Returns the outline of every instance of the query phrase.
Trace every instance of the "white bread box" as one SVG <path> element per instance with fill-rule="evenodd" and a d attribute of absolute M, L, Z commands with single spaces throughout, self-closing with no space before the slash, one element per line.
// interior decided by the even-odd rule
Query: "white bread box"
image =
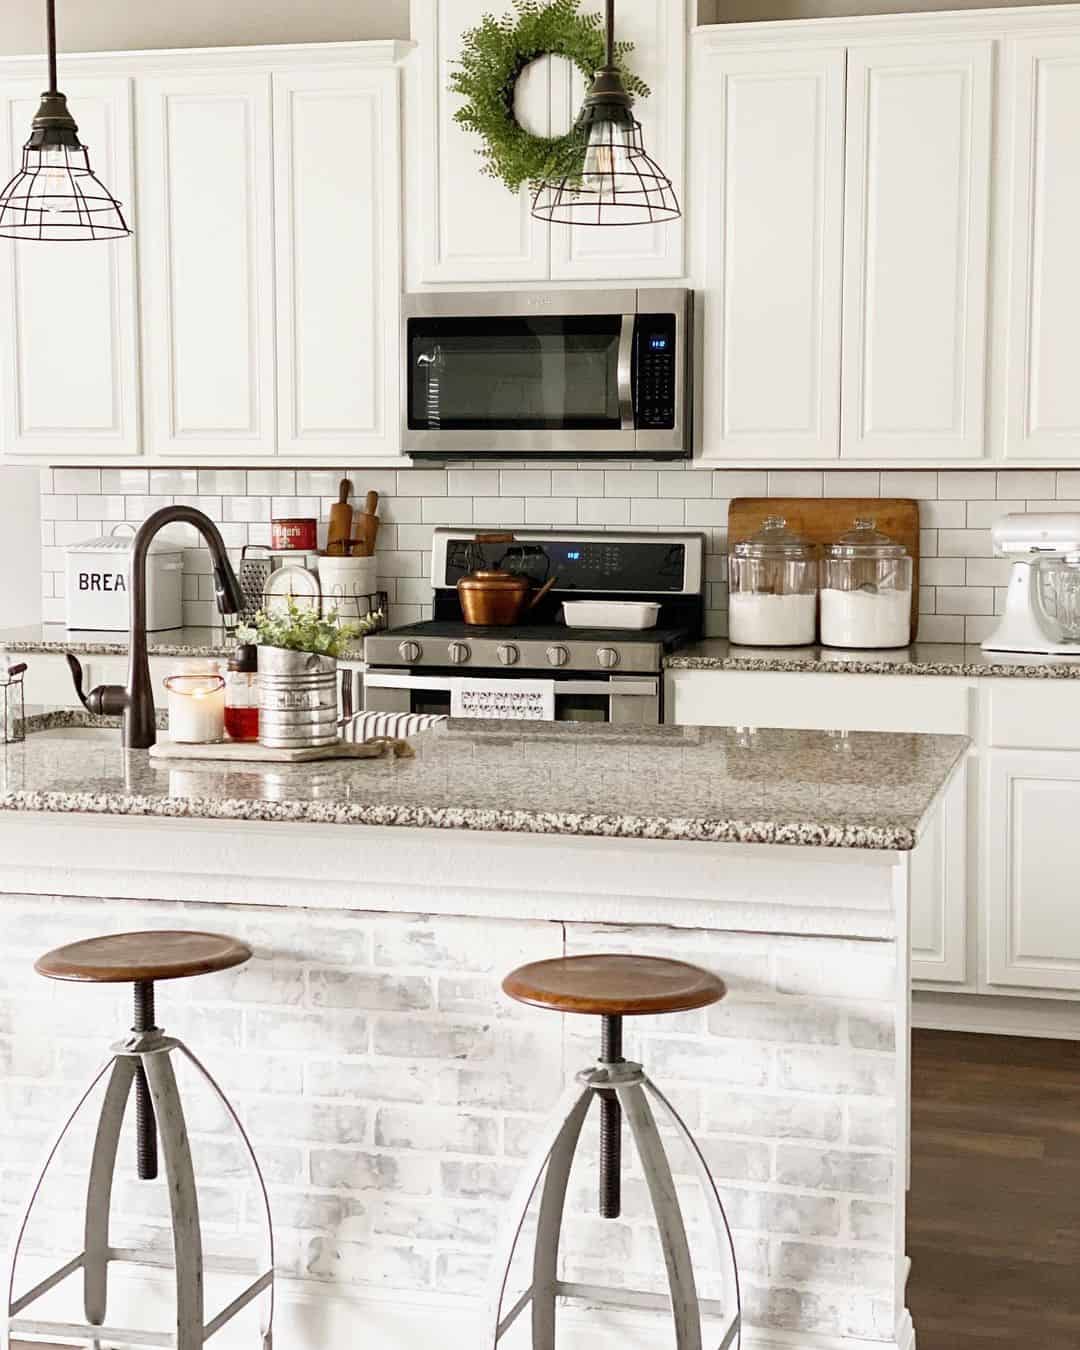
<path fill-rule="evenodd" d="M 111 534 L 68 546 L 66 560 L 66 625 L 69 630 L 127 632 L 130 624 L 130 565 L 134 534 L 117 534 L 117 530 L 133 527 L 118 525 Z M 183 624 L 182 605 L 183 550 L 181 545 L 159 535 L 150 544 L 147 562 L 147 630 L 151 632 L 182 628 Z"/>

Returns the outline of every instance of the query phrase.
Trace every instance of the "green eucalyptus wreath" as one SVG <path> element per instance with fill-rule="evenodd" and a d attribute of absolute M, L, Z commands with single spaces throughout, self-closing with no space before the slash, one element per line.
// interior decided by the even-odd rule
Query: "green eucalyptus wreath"
<path fill-rule="evenodd" d="M 585 141 L 577 126 L 564 136 L 542 137 L 531 134 L 517 122 L 514 111 L 514 90 L 520 74 L 534 59 L 556 53 L 573 61 L 589 83 L 605 60 L 605 42 L 601 15 L 579 12 L 580 0 L 514 0 L 514 11 L 499 19 L 485 14 L 480 25 L 464 35 L 458 67 L 450 77 L 450 87 L 466 101 L 454 116 L 459 125 L 477 133 L 484 142 L 477 152 L 484 160 L 484 173 L 500 180 L 514 193 L 525 183 L 536 185 L 549 178 L 565 176 L 579 170 L 584 158 Z M 625 59 L 634 44 L 620 41 L 615 47 L 615 60 L 628 93 L 647 98 L 649 86 L 625 67 Z"/>

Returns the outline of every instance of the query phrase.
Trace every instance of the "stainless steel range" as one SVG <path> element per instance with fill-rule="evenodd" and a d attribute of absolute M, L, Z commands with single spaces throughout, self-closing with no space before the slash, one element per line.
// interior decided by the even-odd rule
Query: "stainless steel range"
<path fill-rule="evenodd" d="M 663 656 L 701 637 L 704 630 L 704 536 L 687 532 L 604 532 L 579 529 L 517 530 L 492 542 L 472 530 L 437 528 L 432 551 L 433 619 L 369 636 L 365 642 L 367 710 L 478 715 L 487 708 L 495 715 L 633 723 L 658 723 L 662 720 Z M 555 576 L 555 584 L 525 618 L 510 626 L 486 627 L 465 624 L 456 583 L 479 566 L 525 574 L 538 588 Z M 562 603 L 579 600 L 646 600 L 660 605 L 656 626 L 640 630 L 605 627 L 568 627 Z"/>

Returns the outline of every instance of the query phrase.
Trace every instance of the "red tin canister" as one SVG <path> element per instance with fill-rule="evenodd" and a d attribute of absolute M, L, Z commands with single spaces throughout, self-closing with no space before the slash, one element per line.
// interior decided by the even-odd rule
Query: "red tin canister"
<path fill-rule="evenodd" d="M 271 520 L 271 548 L 278 551 L 291 550 L 313 552 L 317 550 L 317 521 L 313 518 L 280 518 Z"/>

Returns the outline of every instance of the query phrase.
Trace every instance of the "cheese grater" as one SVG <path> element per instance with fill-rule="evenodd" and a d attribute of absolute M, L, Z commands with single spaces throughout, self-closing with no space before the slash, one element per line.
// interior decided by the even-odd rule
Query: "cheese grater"
<path fill-rule="evenodd" d="M 254 545 L 245 545 L 242 549 L 238 573 L 238 577 L 243 597 L 243 606 L 240 616 L 241 623 L 250 623 L 258 611 L 262 608 L 264 591 L 274 566 L 270 550 L 264 546 Z"/>

